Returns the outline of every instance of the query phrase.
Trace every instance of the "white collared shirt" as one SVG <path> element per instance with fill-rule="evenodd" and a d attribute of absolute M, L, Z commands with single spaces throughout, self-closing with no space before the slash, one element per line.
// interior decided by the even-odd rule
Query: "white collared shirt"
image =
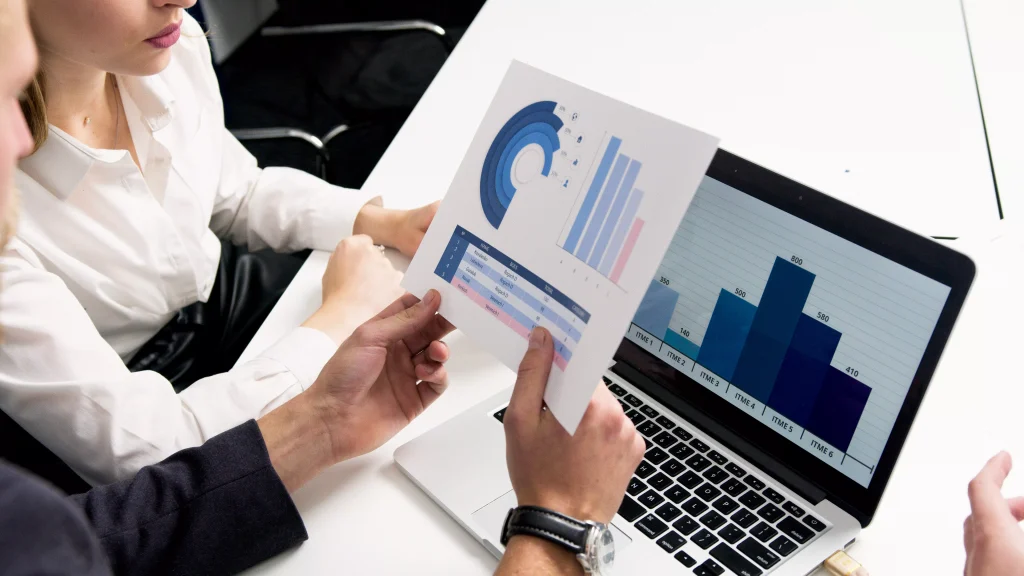
<path fill-rule="evenodd" d="M 0 294 L 0 408 L 92 483 L 105 483 L 130 476 L 143 467 L 273 409 L 309 386 L 337 345 L 316 329 L 298 328 L 261 356 L 224 374 L 207 378 L 176 395 L 169 382 L 153 372 L 129 373 L 124 363 L 182 307 L 209 298 L 219 262 L 221 237 L 254 249 L 296 250 L 310 248 L 329 250 L 351 232 L 356 213 L 370 199 L 361 192 L 337 188 L 303 172 L 285 168 L 258 169 L 256 161 L 224 127 L 222 104 L 206 41 L 196 22 L 186 15 L 181 42 L 172 49 L 172 63 L 160 74 L 146 78 L 118 77 L 122 100 L 142 171 L 125 151 L 95 150 L 53 126 L 45 146 L 21 163 L 16 178 L 22 209 L 17 235 L 0 258 L 3 285 Z"/>

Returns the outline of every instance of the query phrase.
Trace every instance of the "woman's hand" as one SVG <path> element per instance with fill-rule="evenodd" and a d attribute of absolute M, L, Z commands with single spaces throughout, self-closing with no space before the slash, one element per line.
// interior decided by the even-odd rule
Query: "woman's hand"
<path fill-rule="evenodd" d="M 317 329 L 327 334 L 340 344 L 358 326 L 375 315 L 404 293 L 400 286 L 402 274 L 396 270 L 368 236 L 358 235 L 347 238 L 340 242 L 331 256 L 322 280 L 323 300 L 321 308 L 302 325 Z"/>
<path fill-rule="evenodd" d="M 439 207 L 439 201 L 425 206 L 411 210 L 390 210 L 371 204 L 364 205 L 355 221 L 353 232 L 357 234 L 367 234 L 378 244 L 395 248 L 407 256 L 412 257 L 418 248 Z"/>
<path fill-rule="evenodd" d="M 342 345 L 307 393 L 317 400 L 321 416 L 329 431 L 334 460 L 340 461 L 372 451 L 394 436 L 438 398 L 447 387 L 447 376 L 444 364 L 448 358 L 448 348 L 440 340 L 455 328 L 437 313 L 440 303 L 440 295 L 431 289 L 422 302 L 409 293 L 401 297 L 372 319 L 359 327 Z"/>

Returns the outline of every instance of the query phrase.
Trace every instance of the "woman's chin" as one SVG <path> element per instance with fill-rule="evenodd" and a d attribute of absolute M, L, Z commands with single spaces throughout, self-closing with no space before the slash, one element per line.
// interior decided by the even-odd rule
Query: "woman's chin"
<path fill-rule="evenodd" d="M 150 76 L 158 74 L 165 70 L 171 62 L 171 55 L 170 50 L 162 50 L 151 55 L 144 60 L 126 70 L 119 70 L 118 73 L 130 76 Z"/>

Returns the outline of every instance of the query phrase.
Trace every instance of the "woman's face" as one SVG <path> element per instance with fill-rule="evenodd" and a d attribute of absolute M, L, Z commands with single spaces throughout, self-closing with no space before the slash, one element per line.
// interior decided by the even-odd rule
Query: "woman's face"
<path fill-rule="evenodd" d="M 55 57 L 75 63 L 117 74 L 136 76 L 153 75 L 163 70 L 170 61 L 170 47 L 177 42 L 184 9 L 196 4 L 196 0 L 28 0 L 29 14 L 39 47 L 44 59 Z"/>
<path fill-rule="evenodd" d="M 11 197 L 13 193 L 13 179 L 17 161 L 32 151 L 33 142 L 17 98 L 36 72 L 37 57 L 26 15 L 25 0 L 0 0 L 0 56 L 0 100 L 0 225 L 6 228 L 7 214 L 11 207 Z M 10 230 L 0 230 L 0 238 L 6 238 Z"/>

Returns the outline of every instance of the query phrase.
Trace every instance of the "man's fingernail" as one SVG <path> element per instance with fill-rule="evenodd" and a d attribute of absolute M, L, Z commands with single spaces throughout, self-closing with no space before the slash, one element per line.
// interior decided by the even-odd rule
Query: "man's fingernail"
<path fill-rule="evenodd" d="M 425 295 L 424 302 L 429 305 L 432 305 L 437 298 L 438 294 L 436 290 L 432 289 L 427 292 L 428 293 Z"/>
<path fill-rule="evenodd" d="M 538 328 L 534 328 L 531 332 L 529 342 L 529 348 L 532 349 L 540 348 L 544 342 L 544 331 Z"/>

